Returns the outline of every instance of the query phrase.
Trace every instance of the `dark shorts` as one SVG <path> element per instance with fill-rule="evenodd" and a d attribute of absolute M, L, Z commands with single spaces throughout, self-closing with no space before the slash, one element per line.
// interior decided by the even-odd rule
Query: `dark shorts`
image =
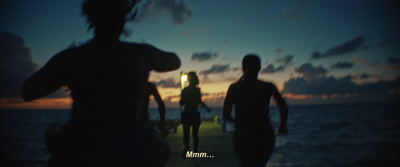
<path fill-rule="evenodd" d="M 269 130 L 264 129 L 259 131 L 258 133 L 250 132 L 250 130 L 236 128 L 233 135 L 234 149 L 239 161 L 242 166 L 265 166 L 269 159 L 271 155 L 274 148 L 275 141 L 275 137 L 272 129 L 267 129 Z"/>
<path fill-rule="evenodd" d="M 181 114 L 181 123 L 187 125 L 200 125 L 201 123 L 200 113 L 196 111 L 183 111 Z"/>

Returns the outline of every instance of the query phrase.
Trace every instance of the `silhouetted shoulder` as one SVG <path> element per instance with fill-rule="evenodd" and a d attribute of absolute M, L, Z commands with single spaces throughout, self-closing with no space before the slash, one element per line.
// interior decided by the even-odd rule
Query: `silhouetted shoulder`
<path fill-rule="evenodd" d="M 264 86 L 269 88 L 272 89 L 276 89 L 276 87 L 273 83 L 262 81 L 259 80 L 258 82 Z"/>
<path fill-rule="evenodd" d="M 64 70 L 66 70 L 67 66 L 68 66 L 72 63 L 74 63 L 74 61 L 71 61 L 74 59 L 74 55 L 80 55 L 75 53 L 79 52 L 78 49 L 79 51 L 78 47 L 74 47 L 76 48 L 71 48 L 63 50 L 59 52 L 49 59 L 49 61 L 42 67 L 41 71 L 45 71 L 48 73 L 55 73 L 59 74 Z M 54 77 L 56 76 L 51 76 Z"/>
<path fill-rule="evenodd" d="M 136 62 L 139 57 L 142 66 L 147 66 L 146 69 L 154 70 L 160 72 L 170 71 L 175 70 L 179 68 L 181 64 L 179 57 L 175 53 L 163 51 L 151 45 L 147 44 L 142 44 L 123 42 L 114 42 L 106 43 L 108 42 L 97 41 L 93 40 L 83 45 L 77 47 L 71 48 L 66 49 L 54 55 L 48 63 L 48 65 L 55 66 L 69 66 L 65 68 L 73 66 L 77 64 L 93 64 L 94 63 L 101 66 L 100 62 L 107 64 L 114 60 L 114 59 L 118 59 L 118 56 L 129 56 L 118 60 L 124 61 L 131 60 Z"/>
<path fill-rule="evenodd" d="M 66 85 L 67 82 L 64 76 L 68 71 L 67 64 L 71 64 L 69 60 L 69 56 L 68 56 L 73 49 L 68 49 L 63 51 L 62 51 L 57 54 L 50 59 L 46 64 L 24 82 L 23 87 L 22 96 L 25 101 L 31 101 L 45 96 L 60 88 L 61 86 Z"/>
<path fill-rule="evenodd" d="M 195 88 L 185 87 L 182 91 L 182 96 L 184 96 L 184 97 L 188 94 L 192 94 L 196 92 L 200 92 L 200 89 L 199 88 Z"/>
<path fill-rule="evenodd" d="M 47 65 L 50 65 L 55 63 L 58 67 L 58 65 L 67 64 L 74 59 L 84 59 L 90 55 L 89 50 L 90 45 L 88 43 L 78 46 L 65 49 L 55 54 L 47 63 Z"/>
<path fill-rule="evenodd" d="M 187 91 L 187 93 L 192 92 L 196 92 L 196 93 L 201 91 L 200 88 L 196 87 L 192 88 L 194 87 L 186 87 L 181 91 L 186 93 Z"/>
<path fill-rule="evenodd" d="M 236 83 L 232 83 L 228 88 L 228 92 L 227 92 L 228 94 L 226 95 L 232 96 L 236 96 L 237 93 L 242 86 L 240 85 L 242 85 L 241 82 L 234 82 Z"/>
<path fill-rule="evenodd" d="M 201 101 L 201 96 L 200 89 L 197 87 L 185 87 L 182 91 L 180 104 L 183 105 L 192 105 L 197 107 Z"/>
<path fill-rule="evenodd" d="M 246 94 L 251 92 L 255 93 L 259 93 L 264 94 L 262 93 L 270 94 L 274 94 L 279 93 L 275 85 L 272 83 L 258 80 L 258 81 L 253 82 L 239 81 L 234 83 L 229 86 L 227 94 L 228 97 L 232 97 L 234 99 L 240 95 L 243 95 L 243 93 L 247 93 Z"/>
<path fill-rule="evenodd" d="M 232 83 L 229 87 L 229 89 L 234 89 L 239 87 L 240 84 L 241 86 L 241 82 L 234 82 L 236 83 Z"/>

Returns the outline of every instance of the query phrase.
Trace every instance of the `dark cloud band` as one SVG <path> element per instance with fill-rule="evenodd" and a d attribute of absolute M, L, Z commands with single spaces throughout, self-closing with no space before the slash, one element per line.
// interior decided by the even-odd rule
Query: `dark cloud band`
<path fill-rule="evenodd" d="M 189 21 L 192 17 L 192 12 L 191 10 L 184 1 L 185 0 L 140 0 L 139 5 L 139 13 L 136 17 L 135 21 L 139 22 L 147 18 L 157 16 L 161 16 L 166 14 L 170 16 L 173 24 L 177 24 L 178 25 L 183 24 Z"/>
<path fill-rule="evenodd" d="M 229 71 L 229 66 L 230 66 L 229 64 L 225 65 L 215 64 L 217 65 L 214 65 L 209 69 L 201 71 L 200 74 L 206 75 L 213 74 L 221 73 Z"/>
<path fill-rule="evenodd" d="M 206 61 L 213 60 L 219 56 L 218 53 L 219 52 L 214 53 L 210 52 L 199 52 L 197 53 L 193 53 L 191 59 L 193 61 L 197 61 L 202 62 Z"/>
<path fill-rule="evenodd" d="M 25 42 L 23 38 L 8 32 L 2 32 L 0 35 L 0 93 L 0 97 L 20 97 L 22 85 L 25 80 L 38 69 L 38 65 L 32 61 L 31 49 L 25 45 Z"/>
<path fill-rule="evenodd" d="M 358 36 L 344 43 L 333 47 L 327 50 L 322 54 L 319 52 L 313 52 L 311 56 L 312 59 L 315 59 L 328 57 L 340 55 L 352 52 L 357 50 L 358 49 L 362 48 L 365 41 L 365 38 L 361 36 Z"/>

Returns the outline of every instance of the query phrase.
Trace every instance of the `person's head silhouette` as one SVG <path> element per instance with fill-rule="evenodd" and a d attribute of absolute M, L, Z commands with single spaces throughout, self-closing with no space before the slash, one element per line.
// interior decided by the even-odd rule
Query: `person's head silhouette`
<path fill-rule="evenodd" d="M 188 80 L 190 84 L 190 85 L 195 86 L 199 84 L 199 82 L 198 78 L 196 74 L 196 72 L 192 72 L 194 71 L 190 72 L 187 74 L 187 76 Z"/>
<path fill-rule="evenodd" d="M 116 38 L 118 39 L 123 32 L 126 21 L 133 20 L 136 15 L 137 11 L 136 9 L 131 15 L 132 10 L 136 4 L 136 0 L 86 0 L 83 4 L 83 13 L 86 17 L 89 25 L 89 29 L 94 28 L 95 34 L 98 37 Z"/>
<path fill-rule="evenodd" d="M 242 60 L 242 65 L 243 75 L 242 79 L 257 79 L 258 73 L 260 71 L 261 67 L 261 62 L 259 57 L 253 54 L 247 54 Z"/>

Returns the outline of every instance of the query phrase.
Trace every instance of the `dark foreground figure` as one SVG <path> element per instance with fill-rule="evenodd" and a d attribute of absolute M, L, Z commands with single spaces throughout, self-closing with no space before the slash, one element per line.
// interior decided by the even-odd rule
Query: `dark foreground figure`
<path fill-rule="evenodd" d="M 242 63 L 243 75 L 240 80 L 229 87 L 225 100 L 223 108 L 223 115 L 225 120 L 232 121 L 235 123 L 235 130 L 233 135 L 234 149 L 240 163 L 244 167 L 265 167 L 273 151 L 275 142 L 275 135 L 269 121 L 269 106 L 271 95 L 275 99 L 279 107 L 281 121 L 279 129 L 279 133 L 287 134 L 286 124 L 288 113 L 287 105 L 275 86 L 271 83 L 265 82 L 258 80 L 258 73 L 261 69 L 260 60 L 256 55 L 247 55 L 243 58 Z M 231 118 L 231 113 L 233 104 L 235 107 L 235 119 Z"/>
<path fill-rule="evenodd" d="M 81 46 L 64 50 L 52 57 L 47 64 L 26 81 L 23 88 L 23 97 L 25 101 L 31 101 L 45 96 L 63 86 L 70 88 L 73 101 L 71 118 L 58 135 L 48 135 L 54 137 L 56 141 L 50 142 L 52 155 L 50 162 L 50 166 L 161 166 L 165 160 L 157 160 L 157 154 L 159 146 L 154 139 L 154 128 L 148 124 L 142 124 L 140 120 L 140 114 L 143 109 L 145 100 L 148 96 L 147 91 L 147 81 L 151 70 L 162 72 L 174 70 L 180 67 L 180 61 L 176 54 L 162 51 L 150 45 L 121 42 L 119 38 L 123 31 L 127 19 L 133 19 L 135 14 L 130 14 L 136 3 L 126 0 L 86 0 L 83 5 L 83 14 L 87 17 L 90 28 L 94 28 L 95 38 Z"/>
<path fill-rule="evenodd" d="M 155 85 L 149 82 L 147 82 L 147 96 L 153 96 L 158 105 L 158 109 L 160 118 L 160 121 L 158 125 L 157 123 L 157 128 L 158 128 L 160 132 L 162 137 L 163 137 L 167 136 L 170 132 L 165 127 L 165 117 L 166 111 L 165 104 L 160 95 Z M 143 108 L 143 112 L 141 115 L 141 121 L 143 121 L 150 122 L 149 113 L 149 105 L 150 99 L 146 97 Z"/>
<path fill-rule="evenodd" d="M 199 82 L 198 78 L 195 72 L 188 72 L 187 77 L 189 82 L 189 86 L 183 89 L 182 92 L 180 103 L 184 108 L 183 112 L 181 114 L 181 122 L 183 126 L 183 131 L 184 135 L 183 140 L 185 147 L 182 153 L 183 158 L 186 154 L 186 150 L 187 152 L 190 148 L 189 140 L 190 138 L 190 129 L 192 126 L 192 130 L 193 144 L 194 152 L 198 152 L 199 140 L 198 134 L 201 121 L 200 114 L 198 111 L 199 104 L 206 108 L 208 112 L 211 112 L 211 109 L 207 107 L 205 103 L 201 99 L 201 91 L 197 86 Z"/>

